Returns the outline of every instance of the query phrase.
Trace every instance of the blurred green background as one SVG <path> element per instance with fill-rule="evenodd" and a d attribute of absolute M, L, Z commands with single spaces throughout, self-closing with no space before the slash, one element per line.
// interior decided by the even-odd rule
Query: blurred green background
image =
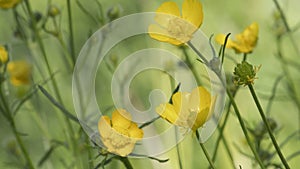
<path fill-rule="evenodd" d="M 260 28 L 258 44 L 253 53 L 248 56 L 249 61 L 255 65 L 263 65 L 258 74 L 258 78 L 255 82 L 255 88 L 265 109 L 267 105 L 268 98 L 272 93 L 272 87 L 277 77 L 283 72 L 279 61 L 275 56 L 276 50 L 274 23 L 275 6 L 272 0 L 264 1 L 254 0 L 250 1 L 230 0 L 226 1 L 212 0 L 202 0 L 204 15 L 204 21 L 200 29 L 208 36 L 219 33 L 229 33 L 237 34 L 254 21 L 258 23 Z M 43 155 L 49 148 L 49 140 L 59 140 L 63 142 L 65 130 L 58 125 L 62 123 L 54 114 L 56 110 L 44 96 L 39 93 L 24 105 L 16 117 L 17 129 L 24 134 L 23 138 L 32 158 L 35 163 L 40 160 Z M 14 31 L 17 27 L 13 17 L 13 11 L 0 9 L 0 44 L 7 44 L 10 50 L 11 60 L 24 59 L 30 61 L 34 66 L 33 70 L 34 82 L 40 83 L 46 74 L 45 67 L 36 42 L 29 42 L 28 46 L 22 41 L 14 36 Z M 285 85 L 280 84 L 270 112 L 271 117 L 278 123 L 280 130 L 276 136 L 277 140 L 281 142 L 291 134 L 298 129 L 298 119 L 299 113 L 290 98 Z M 58 72 L 56 76 L 60 90 L 63 94 L 64 104 L 69 111 L 74 112 L 71 89 L 72 83 L 72 78 L 70 70 L 62 59 L 64 51 L 56 39 L 42 32 L 43 39 L 46 46 L 46 51 L 53 70 Z M 79 2 L 95 16 L 96 22 L 79 8 L 75 1 L 71 2 L 73 15 L 75 48 L 76 56 L 90 35 L 102 26 L 99 20 L 99 9 L 93 0 L 79 0 Z M 245 140 L 237 119 L 232 113 L 225 131 L 225 135 L 228 141 L 237 169 L 240 164 L 243 169 L 252 169 L 252 161 L 238 151 L 235 145 L 247 153 L 251 154 Z M 103 6 L 104 14 L 113 9 L 117 11 L 118 17 L 139 12 L 153 12 L 163 1 L 133 0 L 129 1 L 115 0 L 106 1 L 99 0 Z M 208 163 L 194 136 L 188 135 L 184 141 L 179 144 L 179 148 L 183 167 L 189 169 L 208 168 Z M 0 121 L 0 144 L 2 151 L 0 151 L 0 168 L 15 168 L 11 164 L 17 164 L 20 159 L 14 159 L 10 154 L 15 146 L 14 138 L 8 124 L 1 116 Z M 239 107 L 249 126 L 254 126 L 262 120 L 247 88 L 242 87 L 236 98 Z M 169 158 L 169 162 L 161 163 L 147 159 L 129 159 L 135 168 L 179 168 L 177 150 L 173 149 L 157 157 L 163 159 Z M 33 10 L 39 12 L 45 17 L 49 3 L 56 5 L 62 13 L 60 21 L 64 39 L 68 39 L 68 21 L 65 1 L 56 0 L 48 1 L 31 1 Z M 281 0 L 280 3 L 286 15 L 287 20 L 291 27 L 298 27 L 300 22 L 299 12 L 300 0 Z M 40 167 L 46 169 L 63 168 L 63 162 L 69 163 L 67 159 L 73 159 L 72 154 L 63 148 L 58 148 L 52 154 L 50 160 Z M 135 83 L 138 89 L 132 92 L 143 91 L 136 96 L 142 106 L 148 107 L 148 92 L 152 89 L 159 86 L 155 82 L 151 83 L 142 78 L 137 80 L 144 83 Z M 145 46 L 144 38 L 134 37 L 135 44 L 133 48 L 122 47 L 111 53 L 119 61 L 133 51 Z M 283 38 L 284 45 L 283 49 L 284 55 L 292 62 L 299 64 L 299 60 L 288 38 Z M 222 142 L 216 162 L 217 168 L 231 168 L 229 158 L 225 152 Z M 300 146 L 299 136 L 289 142 L 282 149 L 285 155 L 293 154 Z M 218 132 L 216 132 L 205 144 L 209 152 L 213 152 Z M 108 83 L 111 76 L 108 69 L 103 75 L 99 75 L 97 82 L 103 85 L 102 80 Z M 297 69 L 290 68 L 295 86 L 299 86 L 300 82 Z M 230 59 L 226 59 L 224 67 L 226 72 L 233 72 L 234 64 Z M 228 55 L 238 61 L 242 60 L 242 55 L 237 55 L 232 50 L 227 50 Z M 291 168 L 297 168 L 300 164 L 298 156 L 289 162 Z M 107 168 L 125 168 L 120 162 L 114 160 Z M 296 30 L 293 35 L 299 49 L 300 30 Z M 105 92 L 108 86 L 100 85 L 99 92 L 105 94 L 109 97 L 109 92 Z M 150 77 L 155 76 L 157 72 L 148 72 Z M 104 107 L 110 104 L 110 100 L 106 103 L 99 103 Z M 83 145 L 80 150 L 82 154 L 86 153 Z M 82 163 L 87 163 L 89 159 L 84 159 Z M 273 160 L 280 161 L 276 155 Z M 183 3 L 178 0 L 173 0 L 179 4 Z M 11 89 L 12 94 L 19 92 Z M 166 77 L 166 83 L 170 84 Z M 110 21 L 106 17 L 106 22 Z M 145 83 L 149 84 L 146 88 Z"/>

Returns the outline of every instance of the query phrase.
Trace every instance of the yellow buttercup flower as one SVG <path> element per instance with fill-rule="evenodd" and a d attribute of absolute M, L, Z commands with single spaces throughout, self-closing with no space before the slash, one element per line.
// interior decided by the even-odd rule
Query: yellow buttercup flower
<path fill-rule="evenodd" d="M 181 127 L 188 128 L 192 129 L 194 132 L 200 127 L 208 120 L 210 116 L 212 111 L 212 107 L 214 100 L 211 96 L 209 92 L 203 87 L 200 86 L 196 88 L 190 93 L 186 92 L 179 92 L 175 93 L 172 97 L 172 104 L 168 103 L 162 104 L 156 108 L 156 112 L 163 118 L 169 122 L 173 124 Z"/>
<path fill-rule="evenodd" d="M 21 0 L 0 0 L 0 8 L 7 9 L 15 7 L 20 1 L 21 3 Z"/>
<path fill-rule="evenodd" d="M 6 47 L 0 46 L 0 63 L 6 63 L 8 60 L 8 54 L 5 48 Z"/>
<path fill-rule="evenodd" d="M 13 62 L 9 62 L 7 66 L 8 73 L 10 74 L 10 79 L 11 83 L 15 86 L 26 85 L 30 84 L 31 80 L 30 79 L 32 71 L 32 67 L 31 66 L 28 62 L 24 61 L 11 61 Z"/>
<path fill-rule="evenodd" d="M 141 140 L 143 136 L 143 130 L 138 128 L 137 124 L 131 121 L 131 117 L 130 113 L 126 112 L 126 110 L 120 109 L 116 110 L 112 113 L 112 119 L 111 119 L 107 116 L 102 116 L 99 121 L 98 124 L 98 130 L 100 134 L 102 142 L 106 147 L 109 152 L 117 154 L 121 156 L 126 156 L 132 152 L 135 145 L 136 141 Z"/>
<path fill-rule="evenodd" d="M 199 28 L 202 23 L 203 19 L 203 14 L 202 7 L 201 3 L 197 0 L 184 0 L 182 7 L 182 12 L 181 14 L 179 8 L 175 2 L 166 2 L 161 5 L 156 11 L 155 22 L 156 20 L 157 24 L 153 24 L 149 26 L 148 30 L 150 37 L 163 42 L 167 42 L 176 45 L 181 45 L 187 42 L 191 39 L 194 32 Z"/>
<path fill-rule="evenodd" d="M 236 40 L 234 41 L 228 39 L 226 47 L 234 49 L 237 53 L 251 53 L 256 45 L 257 44 L 259 28 L 258 24 L 254 22 L 245 29 L 242 33 L 238 34 L 235 36 Z M 216 36 L 216 40 L 218 43 L 223 45 L 224 44 L 225 36 L 224 34 L 220 34 Z"/>

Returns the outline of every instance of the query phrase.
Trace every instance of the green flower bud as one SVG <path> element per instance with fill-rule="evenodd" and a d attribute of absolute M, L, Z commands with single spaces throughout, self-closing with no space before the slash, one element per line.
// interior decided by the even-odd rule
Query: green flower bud
<path fill-rule="evenodd" d="M 48 14 L 50 17 L 54 17 L 60 14 L 60 12 L 59 8 L 54 5 L 51 5 L 48 9 Z"/>
<path fill-rule="evenodd" d="M 114 6 L 109 9 L 108 9 L 107 13 L 107 17 L 108 17 L 110 21 L 112 21 L 118 18 L 118 16 L 119 18 L 122 10 L 120 5 L 116 5 Z"/>
<path fill-rule="evenodd" d="M 247 85 L 254 84 L 254 80 L 256 79 L 256 74 L 258 71 L 260 67 L 261 66 L 257 67 L 252 65 L 245 61 L 244 60 L 241 64 L 237 64 L 234 71 L 234 83 L 237 85 L 242 85 L 246 86 Z"/>

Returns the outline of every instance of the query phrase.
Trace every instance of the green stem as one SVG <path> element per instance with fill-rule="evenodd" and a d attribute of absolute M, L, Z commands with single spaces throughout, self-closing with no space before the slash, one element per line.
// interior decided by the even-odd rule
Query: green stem
<path fill-rule="evenodd" d="M 261 168 L 261 169 L 265 169 L 265 167 L 258 154 L 255 148 L 252 144 L 251 140 L 248 134 L 246 126 L 243 120 L 239 110 L 233 96 L 232 97 L 231 91 L 227 88 L 226 88 L 226 84 L 220 73 L 221 72 L 214 71 L 214 72 L 220 80 L 223 86 L 226 90 L 227 94 L 234 109 L 235 113 L 237 117 L 243 132 L 246 138 L 248 144 L 254 156 L 258 163 Z M 208 62 L 199 51 L 195 48 L 191 42 L 188 42 L 189 45 L 194 51 L 202 60 L 205 65 L 208 66 L 209 66 Z"/>
<path fill-rule="evenodd" d="M 126 169 L 133 169 L 133 168 L 130 162 L 127 157 L 119 157 L 120 161 L 125 165 Z"/>
<path fill-rule="evenodd" d="M 249 84 L 248 86 L 252 96 L 258 109 L 262 119 L 266 127 L 273 144 L 282 162 L 286 169 L 290 169 L 290 168 L 284 156 L 281 151 L 279 146 L 273 134 L 266 117 L 263 110 L 261 106 L 258 98 L 256 94 L 252 84 Z"/>
<path fill-rule="evenodd" d="M 183 52 L 186 58 L 187 65 L 190 67 L 193 74 L 195 78 L 198 85 L 202 84 L 201 83 L 201 79 L 200 81 L 199 75 L 198 75 L 194 65 L 191 61 L 189 56 L 187 52 L 185 47 L 181 48 L 183 49 Z"/>
<path fill-rule="evenodd" d="M 74 41 L 73 28 L 72 16 L 71 7 L 70 0 L 67 0 L 67 4 L 68 16 L 69 24 L 70 40 L 70 51 L 72 60 L 74 65 L 75 65 L 76 60 L 75 55 Z"/>
<path fill-rule="evenodd" d="M 20 136 L 19 137 L 19 133 L 18 133 L 13 119 L 12 117 L 10 124 L 13 130 L 13 132 L 15 136 L 19 146 L 20 146 L 20 148 L 28 164 L 28 166 L 30 169 L 34 169 L 34 167 L 32 162 L 26 149 Z"/>
<path fill-rule="evenodd" d="M 226 89 L 227 93 L 227 95 L 228 95 L 234 109 L 236 115 L 238 119 L 243 132 L 245 136 L 247 142 L 254 156 L 261 168 L 261 169 L 265 169 L 265 167 L 258 154 L 256 150 L 251 141 L 250 137 L 249 137 L 247 129 L 245 124 L 240 113 L 236 103 L 230 91 L 228 90 L 230 89 Z"/>
<path fill-rule="evenodd" d="M 48 59 L 46 53 L 45 47 L 40 36 L 36 21 L 34 16 L 30 5 L 29 0 L 24 0 L 27 9 L 32 22 L 32 28 L 34 32 L 36 38 L 39 45 L 44 59 L 46 64 L 47 70 L 50 76 L 51 76 L 52 72 Z M 77 148 L 77 142 L 75 138 L 74 137 L 75 135 L 71 124 L 69 119 L 67 118 L 65 118 L 66 123 L 69 131 L 70 137 L 69 143 L 70 141 L 72 144 L 73 151 L 75 158 L 79 158 L 77 157 L 79 154 Z M 52 81 L 51 81 L 56 95 L 59 102 L 63 104 L 61 96 L 59 93 L 58 87 L 56 81 L 54 77 Z M 77 165 L 80 166 L 79 163 L 80 160 L 76 160 Z"/>
<path fill-rule="evenodd" d="M 2 90 L 2 86 L 0 84 L 0 93 L 1 99 L 3 103 L 4 107 L 4 111 L 6 112 L 5 116 L 9 122 L 14 134 L 20 148 L 28 164 L 29 169 L 34 169 L 34 166 L 26 149 L 22 140 L 17 131 L 14 120 L 12 116 L 12 114 L 6 101 L 3 94 Z"/>
<path fill-rule="evenodd" d="M 291 42 L 292 42 L 293 47 L 295 50 L 295 51 L 299 58 L 300 55 L 300 52 L 296 42 L 295 41 L 295 40 L 291 34 L 292 32 L 290 27 L 288 23 L 287 24 L 287 20 L 284 13 L 277 0 L 273 0 L 274 3 L 276 7 L 279 12 L 282 19 L 285 27 L 287 31 L 288 35 L 288 38 L 289 36 Z"/>
<path fill-rule="evenodd" d="M 203 143 L 201 143 L 200 137 L 197 129 L 196 133 L 195 133 L 200 145 L 200 146 L 202 149 L 205 155 L 208 162 L 209 162 L 210 166 L 212 169 L 216 169 L 216 168 L 210 156 L 205 147 Z"/>
<path fill-rule="evenodd" d="M 232 105 L 230 101 L 228 106 L 223 124 L 219 125 L 218 126 L 219 133 L 220 133 L 217 139 L 217 141 L 215 145 L 216 145 L 213 153 L 212 161 L 215 162 L 218 152 L 220 143 L 221 141 L 222 140 L 229 156 L 231 160 L 233 167 L 235 167 L 234 165 L 234 161 L 232 155 L 231 155 L 229 147 L 225 138 L 223 134 L 224 134 L 224 130 L 229 118 L 231 105 Z M 235 91 L 233 95 L 233 97 L 235 97 L 236 91 Z"/>

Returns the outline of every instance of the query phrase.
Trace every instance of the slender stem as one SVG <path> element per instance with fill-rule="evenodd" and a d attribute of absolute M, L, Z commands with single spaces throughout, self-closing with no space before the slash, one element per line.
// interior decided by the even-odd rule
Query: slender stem
<path fill-rule="evenodd" d="M 237 117 L 239 121 L 240 125 L 245 136 L 247 142 L 255 158 L 262 169 L 265 169 L 265 167 L 258 154 L 256 150 L 251 141 L 250 137 L 249 137 L 247 129 L 243 120 L 240 113 L 236 103 L 230 91 L 227 88 L 226 92 L 227 90 L 227 95 L 228 95 L 234 109 Z"/>
<path fill-rule="evenodd" d="M 51 77 L 52 72 L 48 59 L 46 53 L 45 47 L 39 33 L 39 30 L 38 30 L 36 21 L 34 16 L 30 5 L 29 0 L 24 0 L 25 2 L 26 7 L 32 22 L 32 28 L 34 32 L 36 38 L 41 50 L 43 56 L 46 63 L 46 66 L 49 74 Z M 77 148 L 77 139 L 75 139 L 75 135 L 71 124 L 69 119 L 66 116 L 65 121 L 66 122 L 69 132 L 69 142 L 73 143 L 72 144 L 73 151 L 75 158 L 79 158 L 77 157 L 79 154 Z M 63 104 L 61 96 L 59 92 L 57 84 L 55 79 L 54 77 L 52 81 L 51 81 L 56 95 L 59 102 Z M 80 160 L 76 160 L 77 166 L 80 166 L 79 161 L 80 163 Z"/>
<path fill-rule="evenodd" d="M 291 34 L 292 32 L 290 27 L 288 23 L 284 13 L 277 0 L 273 0 L 274 3 L 276 7 L 279 12 L 283 22 L 288 34 L 288 36 L 290 39 L 298 57 L 300 56 L 300 52 L 296 42 L 295 41 L 295 40 Z"/>
<path fill-rule="evenodd" d="M 130 162 L 127 157 L 121 157 L 119 158 L 121 162 L 125 165 L 126 169 L 133 169 L 133 168 Z"/>
<path fill-rule="evenodd" d="M 37 27 L 35 18 L 32 11 L 29 1 L 30 0 L 24 0 L 29 14 L 32 22 L 32 28 L 33 30 L 38 43 L 41 49 L 42 54 L 45 61 L 47 70 L 50 76 L 51 76 L 52 72 L 52 70 L 51 68 L 47 57 L 45 48 L 39 33 L 39 31 Z M 61 95 L 60 97 L 59 92 L 57 84 L 55 79 L 53 78 L 52 82 L 54 90 L 60 102 L 61 100 L 62 102 Z"/>
<path fill-rule="evenodd" d="M 226 87 L 226 83 L 219 72 L 214 71 L 214 72 L 220 80 L 224 88 L 226 88 L 226 91 L 231 103 L 232 103 L 234 110 L 239 122 L 246 139 L 249 146 L 254 156 L 258 163 L 261 168 L 261 169 L 265 169 L 265 167 L 258 154 L 254 146 L 253 145 L 249 136 L 248 133 L 246 126 L 243 120 L 239 110 L 233 96 L 232 97 L 231 91 L 227 88 Z M 209 66 L 209 65 L 207 61 L 199 51 L 189 42 L 188 43 L 192 48 L 197 55 L 201 58 L 205 65 Z"/>
<path fill-rule="evenodd" d="M 14 120 L 13 119 L 12 117 L 10 124 L 13 130 L 13 132 L 15 136 L 19 146 L 20 146 L 20 148 L 28 164 L 28 166 L 30 169 L 34 169 L 33 163 L 32 162 L 26 149 L 20 136 L 19 137 L 19 133 L 17 131 Z"/>
<path fill-rule="evenodd" d="M 196 70 L 195 67 L 191 61 L 187 52 L 185 48 L 183 46 L 183 52 L 186 58 L 187 65 L 191 68 L 191 70 L 195 78 L 198 85 L 202 84 L 201 83 L 201 79 L 200 81 L 199 75 L 198 75 Z"/>
<path fill-rule="evenodd" d="M 200 146 L 202 149 L 205 155 L 208 162 L 209 162 L 210 166 L 212 169 L 216 169 L 216 168 L 210 156 L 205 147 L 203 143 L 201 143 L 200 137 L 198 131 L 195 132 L 197 133 L 195 133 L 200 145 Z"/>
<path fill-rule="evenodd" d="M 4 107 L 4 111 L 6 112 L 5 116 L 9 122 L 14 134 L 20 148 L 28 164 L 29 169 L 34 169 L 34 166 L 27 151 L 19 134 L 17 131 L 13 117 L 5 98 L 4 97 L 2 90 L 2 86 L 0 84 L 0 93 L 1 99 L 3 102 Z"/>
<path fill-rule="evenodd" d="M 230 150 L 226 140 L 223 134 L 224 134 L 224 130 L 229 118 L 231 105 L 232 105 L 230 101 L 228 106 L 223 124 L 219 125 L 218 126 L 219 133 L 220 133 L 217 139 L 217 141 L 215 145 L 215 148 L 213 154 L 212 161 L 215 162 L 216 158 L 218 153 L 219 147 L 221 140 L 223 141 L 225 148 L 229 156 L 229 157 L 231 160 L 233 167 L 233 168 L 235 167 L 234 162 L 234 160 L 230 152 Z M 237 92 L 237 90 L 235 90 L 234 94 L 233 92 L 233 96 L 234 98 Z"/>
<path fill-rule="evenodd" d="M 74 42 L 73 27 L 72 15 L 71 6 L 70 0 L 67 0 L 67 6 L 68 14 L 69 26 L 70 40 L 69 44 L 70 42 L 70 51 L 72 60 L 74 65 L 75 65 L 76 58 L 75 57 Z"/>
<path fill-rule="evenodd" d="M 282 162 L 286 169 L 288 169 L 290 168 L 284 156 L 281 151 L 279 146 L 273 134 L 266 117 L 263 110 L 261 106 L 258 98 L 256 94 L 252 84 L 249 84 L 248 86 L 252 96 L 258 109 L 262 119 L 266 127 L 273 144 Z"/>

